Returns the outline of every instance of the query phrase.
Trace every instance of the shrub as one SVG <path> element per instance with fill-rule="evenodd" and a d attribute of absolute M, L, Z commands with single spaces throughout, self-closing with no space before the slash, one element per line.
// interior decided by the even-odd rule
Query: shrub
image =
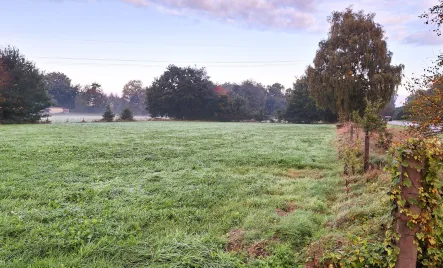
<path fill-rule="evenodd" d="M 354 175 L 362 173 L 363 169 L 363 166 L 361 162 L 361 158 L 362 154 L 359 147 L 359 141 L 355 142 L 357 143 L 352 143 L 344 144 L 344 148 L 340 151 L 344 161 L 344 175 Z"/>
<path fill-rule="evenodd" d="M 115 115 L 112 111 L 110 106 L 109 103 L 106 107 L 106 109 L 103 115 L 102 116 L 102 121 L 108 122 L 112 122 L 114 119 Z"/>
<path fill-rule="evenodd" d="M 125 109 L 123 109 L 120 115 L 120 119 L 124 121 L 132 121 L 134 120 L 132 112 L 127 106 Z"/>
<path fill-rule="evenodd" d="M 376 169 L 381 170 L 383 170 L 388 164 L 390 159 L 388 159 L 388 157 L 384 155 L 372 155 L 369 160 L 370 166 L 371 166 Z"/>

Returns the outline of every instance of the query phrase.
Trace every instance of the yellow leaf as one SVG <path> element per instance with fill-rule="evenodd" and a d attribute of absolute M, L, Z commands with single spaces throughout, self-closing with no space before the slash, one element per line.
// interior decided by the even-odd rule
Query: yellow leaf
<path fill-rule="evenodd" d="M 436 243 L 435 239 L 433 237 L 429 239 L 429 243 L 432 245 L 435 245 Z"/>

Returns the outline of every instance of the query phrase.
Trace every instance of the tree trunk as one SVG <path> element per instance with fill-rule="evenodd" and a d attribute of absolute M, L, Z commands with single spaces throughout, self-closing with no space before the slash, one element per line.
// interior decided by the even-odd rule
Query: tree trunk
<path fill-rule="evenodd" d="M 422 170 L 425 164 L 404 155 L 402 157 L 402 162 L 406 162 L 409 166 L 405 167 L 400 162 L 400 172 L 401 198 L 406 201 L 406 207 L 408 207 L 412 214 L 417 215 L 421 214 L 421 208 L 414 204 L 414 202 L 410 202 L 411 199 L 417 199 L 419 193 L 418 191 L 422 186 L 422 181 L 424 174 Z M 396 232 L 400 235 L 400 239 L 396 242 L 400 250 L 395 268 L 415 268 L 417 261 L 417 246 L 414 242 L 417 231 L 417 228 L 412 229 L 407 226 L 407 223 L 409 219 L 405 213 L 401 213 L 398 210 L 395 214 L 396 218 Z M 404 183 L 405 180 L 411 180 L 411 186 L 407 187 Z M 404 175 L 406 172 L 407 176 Z"/>
<path fill-rule="evenodd" d="M 364 157 L 364 170 L 365 172 L 368 171 L 369 167 L 369 144 L 370 146 L 369 139 L 369 132 L 366 132 L 365 135 L 365 140 Z"/>

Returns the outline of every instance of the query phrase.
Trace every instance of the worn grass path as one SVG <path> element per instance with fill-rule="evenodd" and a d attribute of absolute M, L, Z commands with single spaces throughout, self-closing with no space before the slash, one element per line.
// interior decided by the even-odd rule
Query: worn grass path
<path fill-rule="evenodd" d="M 335 136 L 334 126 L 313 125 L 183 122 L 136 122 L 132 123 L 116 123 L 0 126 L 0 266 L 15 267 L 168 267 L 290 267 L 300 262 L 299 255 L 310 241 L 321 235 L 324 223 L 331 213 L 329 205 L 339 190 L 338 164 L 335 150 L 331 143 Z M 232 231 L 242 234 L 232 242 Z"/>

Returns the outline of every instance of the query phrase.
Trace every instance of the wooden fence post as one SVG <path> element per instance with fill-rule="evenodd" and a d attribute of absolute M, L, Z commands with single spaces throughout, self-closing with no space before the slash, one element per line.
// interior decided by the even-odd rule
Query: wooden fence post
<path fill-rule="evenodd" d="M 366 132 L 365 135 L 364 158 L 364 170 L 365 172 L 368 171 L 369 167 L 369 145 L 370 147 L 369 141 L 370 137 L 368 132 Z"/>
<path fill-rule="evenodd" d="M 407 208 L 412 215 L 420 215 L 422 209 L 414 202 L 410 202 L 414 199 L 417 200 L 419 194 L 419 190 L 422 186 L 422 182 L 424 175 L 423 169 L 424 167 L 424 163 L 414 159 L 413 156 L 403 154 L 401 157 L 402 161 L 399 168 L 401 173 L 400 177 L 401 193 L 401 198 L 405 203 L 405 208 Z M 396 218 L 396 232 L 400 235 L 400 239 L 396 242 L 400 250 L 395 268 L 415 268 L 417 261 L 417 246 L 414 242 L 417 231 L 417 228 L 412 229 L 407 225 L 409 218 L 404 212 L 397 211 L 395 214 Z"/>

